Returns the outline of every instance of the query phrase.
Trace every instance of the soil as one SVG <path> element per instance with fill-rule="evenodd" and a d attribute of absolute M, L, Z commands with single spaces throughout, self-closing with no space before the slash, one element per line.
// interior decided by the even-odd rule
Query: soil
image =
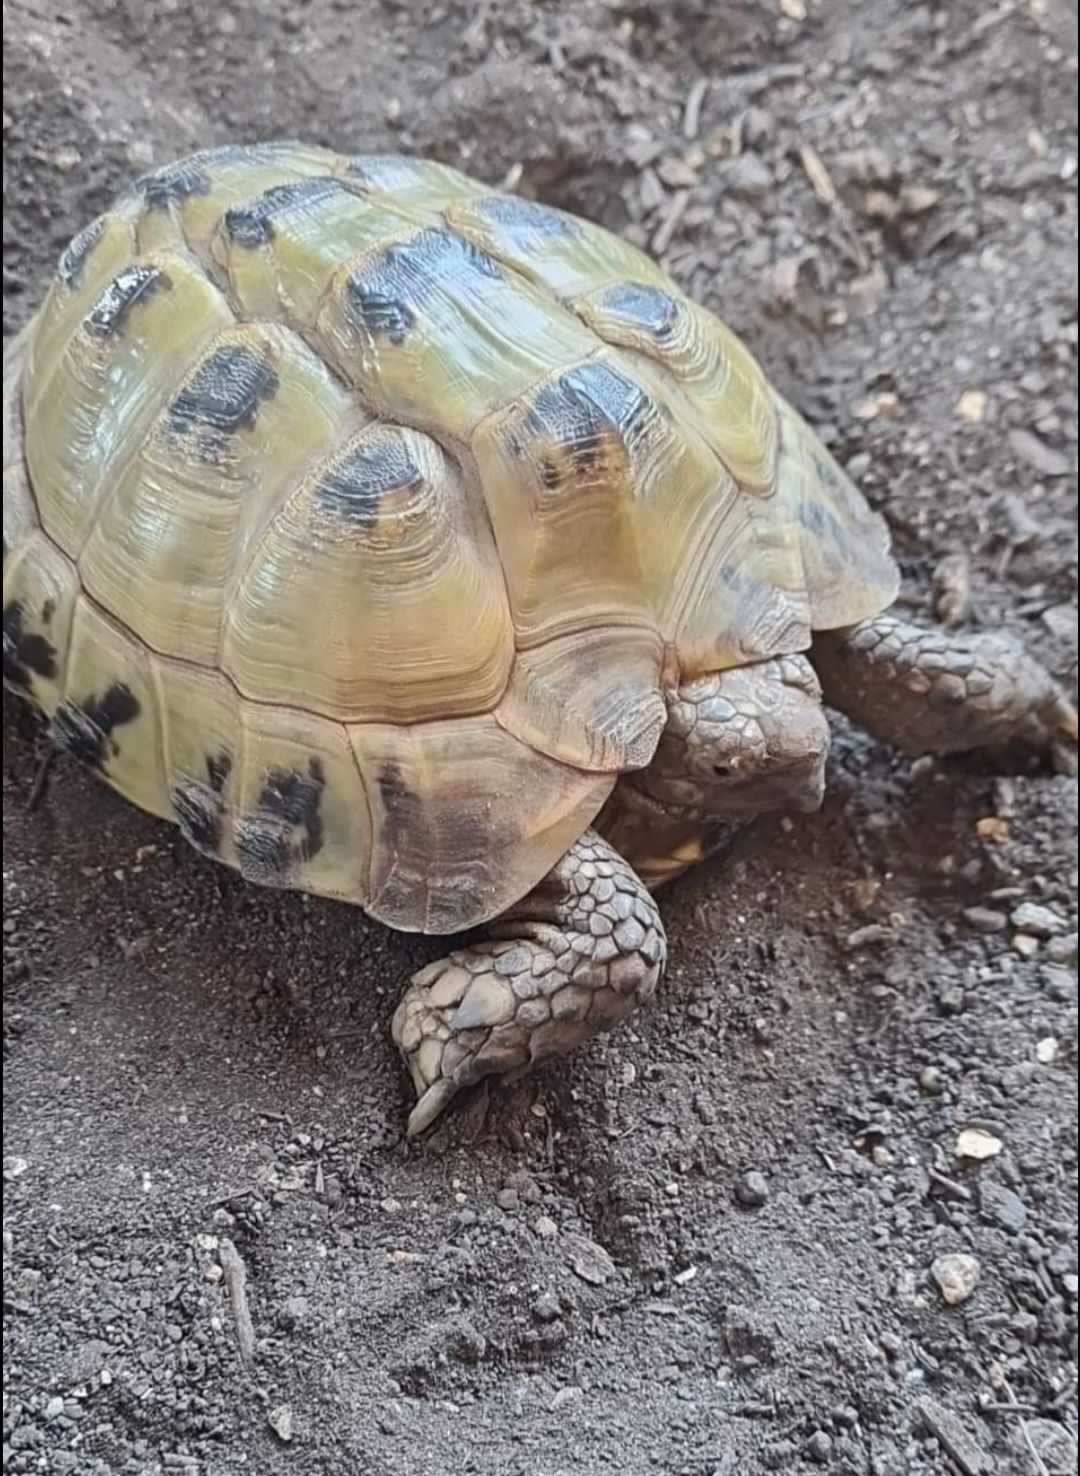
<path fill-rule="evenodd" d="M 1076 782 L 1065 776 L 965 762 L 906 761 L 837 722 L 829 796 L 820 815 L 760 824 L 665 897 L 671 968 L 656 1007 L 557 1069 L 471 1099 L 423 1143 L 402 1137 L 409 1090 L 387 1029 L 404 978 L 441 945 L 391 934 L 345 906 L 251 888 L 64 763 L 35 810 L 28 806 L 43 735 L 13 701 L 5 704 L 5 1472 L 278 1476 L 627 1473 L 720 1476 L 822 1471 L 870 1476 L 1071 1472 L 1076 1424 Z M 626 231 L 742 333 L 891 523 L 905 576 L 903 603 L 922 617 L 1009 627 L 1076 690 L 1076 11 L 1058 0 L 910 5 L 898 0 L 590 0 L 550 3 L 12 0 L 5 8 L 5 333 L 26 321 L 65 242 L 133 175 L 201 146 L 291 134 L 359 150 L 421 151 Z"/>

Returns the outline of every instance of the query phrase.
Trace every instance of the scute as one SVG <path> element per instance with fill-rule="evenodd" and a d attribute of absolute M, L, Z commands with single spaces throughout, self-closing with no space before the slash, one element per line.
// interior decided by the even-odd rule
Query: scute
<path fill-rule="evenodd" d="M 304 705 L 343 721 L 417 721 L 490 709 L 505 688 L 514 650 L 504 583 L 490 531 L 461 474 L 435 441 L 413 430 L 376 424 L 363 427 L 309 468 L 245 560 L 227 608 L 221 663 L 242 691 L 261 700 L 296 704 L 298 673 L 302 673 Z"/>
<path fill-rule="evenodd" d="M 154 650 L 212 667 L 222 659 L 228 621 L 239 612 L 237 591 L 266 527 L 288 499 L 313 458 L 332 448 L 355 414 L 345 394 L 332 381 L 323 363 L 296 337 L 275 324 L 229 325 L 201 346 L 184 375 L 164 386 L 140 440 L 127 446 L 127 463 L 119 461 L 78 562 L 84 586 L 98 603 Z M 278 693 L 260 689 L 241 664 L 230 673 L 250 696 L 272 701 Z"/>
<path fill-rule="evenodd" d="M 798 531 L 812 629 L 838 629 L 878 614 L 894 602 L 899 586 L 899 574 L 891 554 L 888 528 L 883 518 L 871 510 L 845 473 L 792 407 L 778 395 L 774 395 L 779 419 L 779 445 L 778 484 Z"/>
<path fill-rule="evenodd" d="M 373 840 L 367 909 L 374 917 L 404 931 L 457 932 L 492 918 L 531 889 L 595 817 L 614 784 L 614 775 L 590 773 L 544 758 L 502 728 L 491 716 L 411 726 L 362 725 L 348 730 L 369 796 Z"/>
<path fill-rule="evenodd" d="M 450 932 L 491 918 L 530 889 L 597 814 L 621 771 L 649 763 L 667 715 L 664 694 L 677 679 L 806 648 L 813 629 L 850 624 L 887 606 L 897 585 L 884 525 L 725 325 L 682 294 L 651 259 L 598 226 L 542 204 L 499 193 L 446 167 L 396 155 L 349 157 L 302 144 L 270 143 L 214 149 L 151 172 L 69 245 L 38 317 L 4 354 L 4 679 L 49 714 L 57 740 L 140 806 L 177 822 L 191 843 L 257 882 L 345 898 L 399 928 Z"/>

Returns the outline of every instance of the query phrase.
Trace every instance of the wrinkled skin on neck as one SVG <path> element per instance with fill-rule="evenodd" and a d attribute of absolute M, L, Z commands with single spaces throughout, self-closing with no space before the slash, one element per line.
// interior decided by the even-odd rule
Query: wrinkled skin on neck
<path fill-rule="evenodd" d="M 795 654 L 681 683 L 669 701 L 669 719 L 649 767 L 623 776 L 598 821 L 598 827 L 654 889 L 726 843 L 736 830 L 753 818 L 769 811 L 811 811 L 821 804 L 829 736 L 817 678 L 807 658 Z"/>

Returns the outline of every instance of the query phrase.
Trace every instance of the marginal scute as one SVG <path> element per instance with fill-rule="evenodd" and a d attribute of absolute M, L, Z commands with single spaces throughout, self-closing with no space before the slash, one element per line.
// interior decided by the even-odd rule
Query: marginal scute
<path fill-rule="evenodd" d="M 52 681 L 57 675 L 57 649 L 44 634 L 27 628 L 23 606 L 17 599 L 6 600 L 3 609 L 3 675 L 5 684 L 16 689 L 26 691 L 31 689 L 33 675 Z"/>
<path fill-rule="evenodd" d="M 886 609 L 896 598 L 900 577 L 891 555 L 889 533 L 884 519 L 872 510 L 834 459 L 793 408 L 778 395 L 774 395 L 781 432 L 777 478 L 779 503 L 796 530 L 811 623 L 814 630 L 829 630 L 853 625 Z"/>
<path fill-rule="evenodd" d="M 259 885 L 294 887 L 364 905 L 371 840 L 366 796 L 347 735 L 342 725 L 307 713 L 299 722 L 296 711 L 244 701 L 222 675 L 158 657 L 153 663 L 162 717 L 164 767 L 172 816 L 197 848 L 233 866 Z"/>
<path fill-rule="evenodd" d="M 373 724 L 349 728 L 371 809 L 373 842 L 367 910 L 378 919 L 406 931 L 455 932 L 491 919 L 533 887 L 588 825 L 613 787 L 614 775 L 589 774 L 541 756 L 501 728 L 493 717 L 482 716 L 403 728 Z"/>
<path fill-rule="evenodd" d="M 276 186 L 331 172 L 338 164 L 337 156 L 323 149 L 272 143 L 259 145 L 231 146 L 204 152 L 183 163 L 179 178 L 171 176 L 166 166 L 164 185 L 160 182 L 161 172 L 150 177 L 159 183 L 150 187 L 161 202 L 156 205 L 140 191 L 131 192 L 141 208 L 136 222 L 140 251 L 185 249 L 193 251 L 204 261 L 209 257 L 211 242 L 229 208 Z M 208 188 L 198 187 L 204 179 Z"/>
<path fill-rule="evenodd" d="M 158 816 L 172 816 L 165 781 L 157 694 L 150 654 L 80 594 L 75 603 L 62 694 L 53 715 L 53 735 L 59 746 L 101 772 L 111 785 L 136 805 Z"/>
<path fill-rule="evenodd" d="M 539 752 L 586 770 L 616 773 L 645 766 L 651 758 L 667 716 L 661 691 L 662 645 L 655 631 L 625 627 L 575 632 L 518 654 L 507 690 L 494 714 L 502 727 Z"/>
<path fill-rule="evenodd" d="M 57 269 L 57 274 L 62 283 L 69 288 L 75 288 L 79 286 L 87 259 L 104 232 L 106 220 L 103 216 L 93 221 L 74 237 L 62 254 Z"/>
<path fill-rule="evenodd" d="M 292 711 L 246 703 L 241 705 L 242 737 L 233 778 L 234 840 L 239 868 L 244 875 L 261 884 L 296 887 L 364 905 L 371 847 L 370 821 L 365 793 L 346 731 L 340 724 L 309 716 L 301 725 Z"/>
<path fill-rule="evenodd" d="M 14 548 L 4 570 L 4 682 L 29 694 L 45 713 L 53 712 L 62 692 L 70 639 L 70 627 L 79 584 L 72 564 L 38 532 Z"/>
<path fill-rule="evenodd" d="M 75 336 L 83 333 L 86 319 L 106 285 L 131 266 L 138 249 L 132 216 L 115 210 L 93 222 L 65 251 L 44 303 L 33 320 L 33 331 L 26 334 L 24 350 L 20 353 L 23 369 L 23 398 L 29 413 L 35 406 L 41 393 L 47 390 L 58 363 Z"/>

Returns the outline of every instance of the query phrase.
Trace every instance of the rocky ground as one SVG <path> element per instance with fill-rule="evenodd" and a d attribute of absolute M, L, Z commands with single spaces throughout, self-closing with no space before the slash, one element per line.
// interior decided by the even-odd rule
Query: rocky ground
<path fill-rule="evenodd" d="M 5 1472 L 278 1476 L 625 1473 L 719 1476 L 822 1471 L 863 1476 L 1047 1476 L 1076 1468 L 1076 785 L 1070 778 L 963 763 L 907 762 L 838 725 L 829 798 L 820 816 L 762 825 L 666 898 L 672 968 L 655 1009 L 560 1069 L 473 1101 L 419 1146 L 402 1140 L 408 1090 L 387 1030 L 403 978 L 439 945 L 391 935 L 345 907 L 250 889 L 65 765 L 30 812 L 41 734 L 10 701 L 5 707 Z M 175 0 L 11 0 L 5 7 L 5 332 L 26 320 L 65 241 L 133 174 L 204 144 L 288 134 L 360 149 L 420 150 L 626 231 L 742 333 L 890 521 L 905 571 L 904 602 L 927 618 L 1009 626 L 1073 687 L 1076 667 L 1076 7 L 1054 0 L 906 5 L 899 0 L 583 0 L 579 3 L 179 3 Z"/>

